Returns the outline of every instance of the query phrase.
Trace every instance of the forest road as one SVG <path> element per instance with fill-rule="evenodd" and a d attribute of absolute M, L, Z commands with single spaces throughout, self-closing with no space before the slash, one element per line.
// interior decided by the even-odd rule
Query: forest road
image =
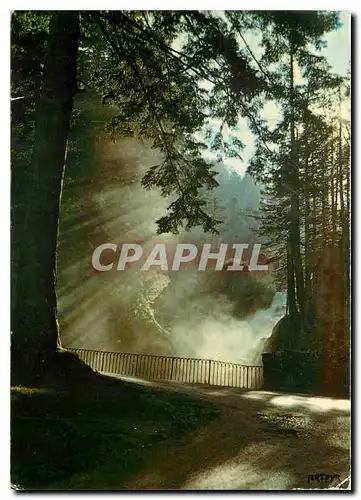
<path fill-rule="evenodd" d="M 246 391 L 232 388 L 184 385 L 167 382 L 143 382 L 160 390 L 178 391 L 217 405 L 220 410 L 219 416 L 204 427 L 188 434 L 182 440 L 164 441 L 155 446 L 143 469 L 124 486 L 128 490 L 277 490 L 347 488 L 350 474 L 350 401 L 298 394 L 290 394 L 262 391 Z M 139 379 L 133 382 L 142 383 Z"/>

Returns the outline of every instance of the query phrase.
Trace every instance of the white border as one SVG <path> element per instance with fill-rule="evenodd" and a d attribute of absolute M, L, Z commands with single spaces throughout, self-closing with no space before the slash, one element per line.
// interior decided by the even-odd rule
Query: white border
<path fill-rule="evenodd" d="M 9 73 L 4 69 L 10 67 L 10 45 L 9 41 L 10 27 L 10 10 L 29 10 L 70 9 L 90 10 L 105 9 L 142 9 L 146 10 L 157 9 L 189 9 L 210 10 L 239 9 L 241 3 L 230 1 L 216 2 L 211 0 L 194 2 L 194 1 L 171 2 L 117 1 L 93 2 L 89 0 L 76 2 L 66 0 L 49 2 L 34 1 L 30 2 L 19 0 L 15 2 L 2 2 L 0 9 L 0 27 L 3 76 L 1 80 L 2 89 L 1 94 L 1 122 L 2 152 L 0 192 L 0 201 L 2 205 L 0 210 L 1 232 L 1 293 L 0 308 L 1 330 L 0 361 L 1 373 L 0 382 L 2 386 L 1 409 L 2 420 L 1 424 L 0 483 L 1 499 L 13 497 L 15 493 L 9 489 L 10 480 L 9 465 L 9 432 L 10 418 L 9 391 L 10 379 L 9 375 L 10 319 L 10 237 L 9 233 L 10 181 L 10 130 L 9 126 L 10 106 L 10 86 Z M 355 145 L 353 161 L 353 182 L 356 209 L 353 215 L 354 249 L 355 253 L 353 257 L 354 264 L 353 297 L 355 301 L 353 308 L 355 312 L 361 310 L 361 298 L 355 293 L 356 283 L 360 278 L 360 265 L 356 266 L 357 251 L 359 247 L 356 234 L 360 234 L 361 216 L 359 199 L 361 174 L 356 172 L 360 167 L 355 163 L 359 157 L 359 131 L 355 125 L 353 133 L 357 132 L 357 137 L 354 141 Z M 290 10 L 346 10 L 357 16 L 358 10 L 356 1 L 341 2 L 332 0 L 312 1 L 304 0 L 291 3 L 283 1 L 271 4 L 275 9 Z M 356 32 L 354 38 L 355 44 L 353 50 L 356 56 L 353 62 L 354 79 L 353 97 L 358 90 L 360 61 L 359 46 Z M 254 0 L 248 4 L 251 9 L 269 10 L 270 3 L 266 1 Z M 355 321 L 353 337 L 355 366 L 359 352 L 360 341 L 357 342 L 357 325 Z M 354 476 L 359 478 L 359 462 L 355 458 L 354 463 Z M 360 387 L 359 370 L 352 383 L 356 387 Z M 47 498 L 50 494 L 33 494 L 33 498 Z M 358 450 L 359 438 L 354 431 L 355 445 Z M 106 499 L 106 494 L 100 493 L 94 497 Z M 354 401 L 354 411 L 358 414 L 356 401 Z M 356 121 L 356 111 L 354 107 L 354 124 Z M 354 106 L 358 104 L 354 96 Z M 357 395 L 356 388 L 354 392 L 355 400 Z M 277 492 L 270 495 L 276 498 Z M 193 498 L 197 495 L 190 493 Z"/>

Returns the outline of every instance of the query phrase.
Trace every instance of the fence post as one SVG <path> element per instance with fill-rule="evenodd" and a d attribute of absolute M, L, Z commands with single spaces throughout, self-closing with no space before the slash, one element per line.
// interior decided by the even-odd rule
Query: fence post
<path fill-rule="evenodd" d="M 138 373 L 138 364 L 139 356 L 137 353 L 135 356 L 135 364 L 134 373 L 134 377 L 138 377 L 139 376 Z"/>
<path fill-rule="evenodd" d="M 173 356 L 172 360 L 171 365 L 170 380 L 173 380 L 173 371 L 175 358 Z"/>
<path fill-rule="evenodd" d="M 105 369 L 106 362 L 105 364 L 106 357 L 106 353 L 103 351 L 101 355 L 101 357 L 100 370 L 98 371 L 103 372 Z"/>
<path fill-rule="evenodd" d="M 208 360 L 209 365 L 208 376 L 208 383 L 210 386 L 211 372 L 211 360 Z"/>

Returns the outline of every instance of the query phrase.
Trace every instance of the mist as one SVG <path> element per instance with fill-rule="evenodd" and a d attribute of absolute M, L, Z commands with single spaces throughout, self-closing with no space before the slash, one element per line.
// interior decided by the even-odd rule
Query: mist
<path fill-rule="evenodd" d="M 131 138 L 112 142 L 100 128 L 91 127 L 86 119 L 74 133 L 74 149 L 70 153 L 64 181 L 58 251 L 58 310 L 62 344 L 68 347 L 213 359 L 246 364 L 259 363 L 264 339 L 270 335 L 275 324 L 284 313 L 284 295 L 275 289 L 271 271 L 260 276 L 256 273 L 218 272 L 210 269 L 200 273 L 192 264 L 177 272 L 163 272 L 153 268 L 147 273 L 133 266 L 121 272 L 115 270 L 97 274 L 91 266 L 92 253 L 98 245 L 109 242 L 118 244 L 140 242 L 151 245 L 155 243 L 175 244 L 182 242 L 198 244 L 210 243 L 216 246 L 221 242 L 263 243 L 258 236 L 255 215 L 259 207 L 260 191 L 248 174 L 241 176 L 221 163 L 216 163 L 213 167 L 217 172 L 218 189 L 203 194 L 211 214 L 224 220 L 218 235 L 205 234 L 199 227 L 177 235 L 169 234 L 157 235 L 156 220 L 165 214 L 170 200 L 163 198 L 157 190 L 145 191 L 141 186 L 141 179 L 147 169 L 159 160 L 159 155 L 146 143 Z M 81 152 L 85 143 L 87 155 Z"/>

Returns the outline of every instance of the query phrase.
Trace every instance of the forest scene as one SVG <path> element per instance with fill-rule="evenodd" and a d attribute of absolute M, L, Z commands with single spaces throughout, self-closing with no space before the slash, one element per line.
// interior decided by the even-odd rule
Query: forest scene
<path fill-rule="evenodd" d="M 16 490 L 80 491 L 161 490 L 241 490 L 350 489 L 351 295 L 351 15 L 345 11 L 162 11 L 16 11 L 11 13 L 11 487 Z"/>

